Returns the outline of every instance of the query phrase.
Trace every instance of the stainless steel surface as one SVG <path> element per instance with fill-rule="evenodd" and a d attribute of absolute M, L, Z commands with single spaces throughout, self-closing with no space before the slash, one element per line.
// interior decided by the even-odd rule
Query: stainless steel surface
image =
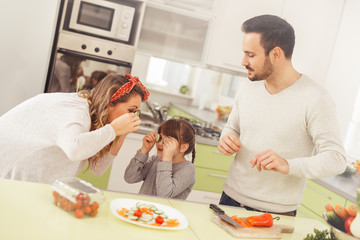
<path fill-rule="evenodd" d="M 134 15 L 136 8 L 109 1 L 87 0 L 74 0 L 70 17 L 69 28 L 75 30 L 96 35 L 100 37 L 105 37 L 118 40 L 129 41 Z"/>
<path fill-rule="evenodd" d="M 225 213 L 221 208 L 214 204 L 210 204 L 209 206 L 215 213 L 215 214 L 223 220 L 232 225 L 236 227 L 238 227 L 242 228 L 242 226 L 237 222 L 233 219 L 227 215 Z"/>
<path fill-rule="evenodd" d="M 114 60 L 118 62 L 122 62 L 127 64 L 132 63 L 135 55 L 135 47 L 130 45 L 123 44 L 110 41 L 81 34 L 65 31 L 60 31 L 58 42 L 57 49 L 65 49 L 77 52 L 83 54 L 96 56 L 101 58 Z"/>
<path fill-rule="evenodd" d="M 327 212 L 323 213 L 323 217 L 330 228 L 330 231 L 334 236 L 336 240 L 360 240 L 360 239 L 350 235 L 330 225 L 327 221 Z"/>

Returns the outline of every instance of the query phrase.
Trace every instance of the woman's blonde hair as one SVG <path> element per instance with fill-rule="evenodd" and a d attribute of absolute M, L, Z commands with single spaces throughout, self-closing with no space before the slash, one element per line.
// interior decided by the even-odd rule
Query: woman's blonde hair
<path fill-rule="evenodd" d="M 91 126 L 90 131 L 93 131 L 102 127 L 109 123 L 109 115 L 108 111 L 110 106 L 114 106 L 119 103 L 127 102 L 130 96 L 134 94 L 140 95 L 143 102 L 145 96 L 143 90 L 137 85 L 134 86 L 130 92 L 122 96 L 115 101 L 111 103 L 110 101 L 114 93 L 122 86 L 129 81 L 129 80 L 122 75 L 114 74 L 109 74 L 94 87 L 91 91 L 83 90 L 78 93 L 79 96 L 87 99 L 89 105 L 89 109 L 91 121 Z M 88 159 L 88 169 L 91 167 L 96 166 L 100 158 L 104 156 L 110 149 L 112 143 L 110 143 L 101 150 L 96 154 Z"/>

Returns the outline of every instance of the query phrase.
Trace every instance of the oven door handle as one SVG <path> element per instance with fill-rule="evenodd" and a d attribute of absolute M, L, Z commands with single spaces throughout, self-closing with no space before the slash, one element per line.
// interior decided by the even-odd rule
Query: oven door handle
<path fill-rule="evenodd" d="M 76 52 L 71 50 L 61 48 L 57 50 L 57 52 L 68 55 L 72 55 L 78 57 L 96 61 L 119 66 L 123 66 L 131 68 L 132 66 L 132 64 L 131 63 L 113 59 L 101 57 L 89 54 Z"/>

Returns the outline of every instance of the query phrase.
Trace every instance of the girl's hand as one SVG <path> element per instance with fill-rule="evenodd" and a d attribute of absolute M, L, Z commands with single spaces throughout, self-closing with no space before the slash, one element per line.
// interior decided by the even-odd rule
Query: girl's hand
<path fill-rule="evenodd" d="M 156 140 L 156 137 L 157 133 L 153 131 L 144 136 L 143 140 L 143 144 L 140 150 L 143 154 L 148 154 L 155 144 Z"/>
<path fill-rule="evenodd" d="M 140 127 L 141 121 L 139 117 L 134 113 L 126 113 L 113 120 L 110 124 L 114 129 L 115 131 L 116 136 L 128 134 L 129 133 L 138 130 Z"/>
<path fill-rule="evenodd" d="M 163 143 L 163 147 L 162 160 L 165 161 L 172 161 L 172 159 L 176 151 L 179 147 L 179 143 L 178 142 L 175 138 L 171 137 L 168 137 Z"/>

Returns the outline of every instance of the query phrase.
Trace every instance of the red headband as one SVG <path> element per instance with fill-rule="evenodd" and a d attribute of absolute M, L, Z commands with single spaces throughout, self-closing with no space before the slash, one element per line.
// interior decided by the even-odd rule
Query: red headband
<path fill-rule="evenodd" d="M 144 101 L 148 101 L 147 100 L 150 94 L 149 93 L 145 86 L 144 86 L 138 78 L 139 77 L 133 77 L 129 74 L 125 74 L 125 79 L 126 77 L 129 81 L 118 89 L 113 95 L 110 101 L 111 103 L 115 101 L 119 98 L 127 93 L 129 93 L 133 88 L 136 85 L 140 86 L 144 93 Z"/>

